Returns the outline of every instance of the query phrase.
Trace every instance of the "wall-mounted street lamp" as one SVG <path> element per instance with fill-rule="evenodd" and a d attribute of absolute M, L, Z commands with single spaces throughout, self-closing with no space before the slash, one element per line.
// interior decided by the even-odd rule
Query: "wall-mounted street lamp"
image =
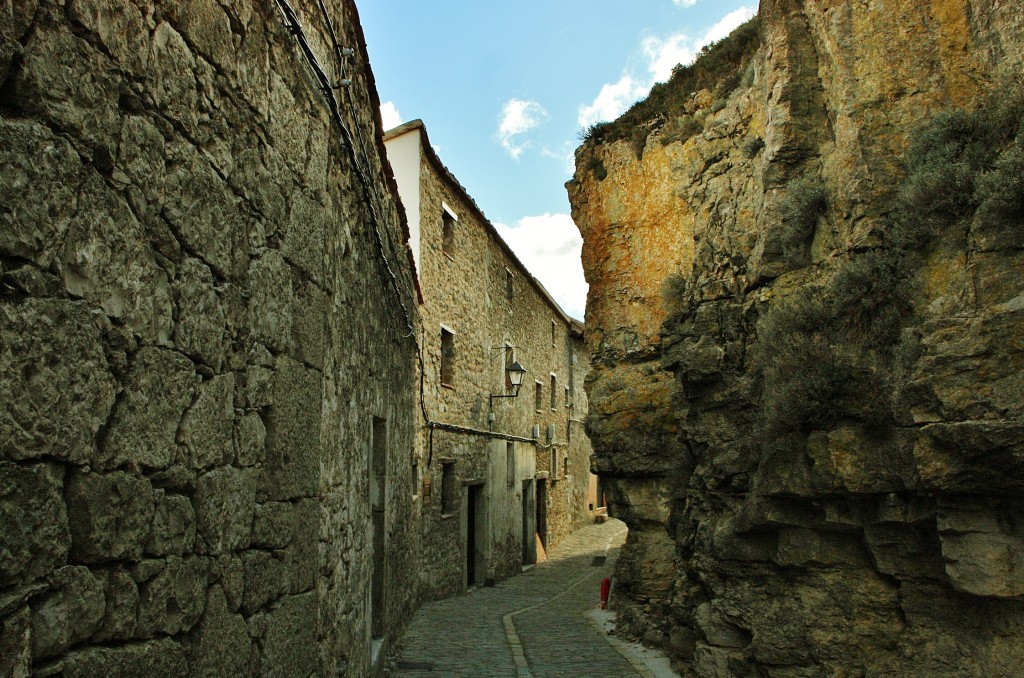
<path fill-rule="evenodd" d="M 490 395 L 490 404 L 493 409 L 493 399 L 498 398 L 513 398 L 517 397 L 525 375 L 527 370 L 523 367 L 521 363 L 517 360 L 507 367 L 506 370 L 513 392 L 509 394 Z"/>

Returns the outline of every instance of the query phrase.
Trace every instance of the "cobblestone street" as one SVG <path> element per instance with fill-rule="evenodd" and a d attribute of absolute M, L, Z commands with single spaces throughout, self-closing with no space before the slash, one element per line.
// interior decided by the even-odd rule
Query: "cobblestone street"
<path fill-rule="evenodd" d="M 599 605 L 600 580 L 612 573 L 615 559 L 626 535 L 625 525 L 615 519 L 602 524 L 589 525 L 575 532 L 549 553 L 547 561 L 494 587 L 478 588 L 464 595 L 424 605 L 416 614 L 401 644 L 400 656 L 392 659 L 390 675 L 412 678 L 445 676 L 466 678 L 522 676 L 551 677 L 670 676 L 675 674 L 646 665 L 641 657 L 644 649 L 609 636 L 590 613 Z"/>

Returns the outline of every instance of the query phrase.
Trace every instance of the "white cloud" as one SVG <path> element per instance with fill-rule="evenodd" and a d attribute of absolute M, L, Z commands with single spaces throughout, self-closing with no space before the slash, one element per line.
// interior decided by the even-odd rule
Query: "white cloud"
<path fill-rule="evenodd" d="M 681 33 L 670 36 L 665 40 L 655 37 L 647 37 L 642 44 L 642 48 L 647 59 L 649 71 L 653 82 L 663 82 L 668 80 L 674 67 L 678 64 L 687 64 L 693 61 L 697 52 L 694 48 L 694 41 L 685 34 Z"/>
<path fill-rule="evenodd" d="M 591 104 L 580 106 L 578 113 L 578 125 L 585 129 L 597 122 L 611 120 L 617 117 L 648 91 L 650 85 L 637 81 L 630 75 L 624 74 L 618 82 L 603 85 L 598 95 Z"/>
<path fill-rule="evenodd" d="M 402 124 L 403 120 L 395 104 L 391 100 L 380 104 L 380 111 L 384 130 L 389 130 Z"/>
<path fill-rule="evenodd" d="M 738 26 L 754 16 L 758 10 L 756 5 L 752 7 L 742 7 L 729 13 L 708 29 L 700 39 L 694 39 L 683 33 L 676 33 L 664 38 L 649 36 L 642 41 L 641 48 L 647 70 L 647 76 L 638 76 L 627 70 L 617 82 L 604 84 L 592 103 L 581 105 L 578 111 L 578 124 L 585 129 L 597 122 L 613 120 L 624 112 L 635 102 L 645 96 L 656 82 L 663 82 L 668 80 L 674 67 L 678 64 L 689 65 L 698 54 L 702 46 L 722 39 Z M 697 0 L 674 0 L 678 5 L 687 6 L 694 4 Z"/>
<path fill-rule="evenodd" d="M 514 98 L 506 102 L 499 117 L 499 125 L 497 136 L 502 147 L 510 154 L 513 159 L 517 159 L 530 143 L 520 141 L 520 136 L 540 125 L 548 116 L 547 111 L 537 102 Z"/>
<path fill-rule="evenodd" d="M 722 39 L 728 35 L 736 28 L 756 15 L 757 7 L 741 7 L 728 14 L 707 31 L 700 45 L 705 45 Z"/>
<path fill-rule="evenodd" d="M 569 214 L 544 214 L 522 218 L 513 226 L 496 223 L 496 229 L 528 269 L 542 284 L 567 314 L 578 319 L 583 319 L 588 286 L 584 278 L 581 260 L 582 239 Z"/>

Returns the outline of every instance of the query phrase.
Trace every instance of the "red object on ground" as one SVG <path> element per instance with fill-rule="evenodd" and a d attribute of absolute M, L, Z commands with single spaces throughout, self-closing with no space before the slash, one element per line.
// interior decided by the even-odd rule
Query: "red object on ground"
<path fill-rule="evenodd" d="M 600 600 L 600 608 L 604 610 L 607 606 L 609 595 L 611 582 L 610 578 L 606 577 L 601 581 Z"/>

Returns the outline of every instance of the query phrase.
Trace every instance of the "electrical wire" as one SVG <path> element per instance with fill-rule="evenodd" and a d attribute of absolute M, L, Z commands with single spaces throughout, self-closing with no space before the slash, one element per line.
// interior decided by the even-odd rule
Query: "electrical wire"
<path fill-rule="evenodd" d="M 344 145 L 359 179 L 365 202 L 370 214 L 379 256 L 402 310 L 408 332 L 403 338 L 411 338 L 416 349 L 420 375 L 419 404 L 425 423 L 429 428 L 429 448 L 427 468 L 431 467 L 433 452 L 433 432 L 437 430 L 521 442 L 532 443 L 542 449 L 548 449 L 554 445 L 541 445 L 538 440 L 491 431 L 487 431 L 431 420 L 425 402 L 425 369 L 422 343 L 419 339 L 398 279 L 387 257 L 387 249 L 380 228 L 381 221 L 375 203 L 384 201 L 377 193 L 360 156 L 369 157 L 362 140 L 351 133 L 343 118 L 335 89 L 342 88 L 349 98 L 349 105 L 356 108 L 344 76 L 346 51 L 341 48 L 334 26 L 323 0 L 318 0 L 318 6 L 333 47 L 339 77 L 337 86 L 333 85 L 315 53 L 309 44 L 304 30 L 288 0 L 275 0 L 289 32 L 293 35 L 327 105 L 332 119 L 345 141 Z"/>

